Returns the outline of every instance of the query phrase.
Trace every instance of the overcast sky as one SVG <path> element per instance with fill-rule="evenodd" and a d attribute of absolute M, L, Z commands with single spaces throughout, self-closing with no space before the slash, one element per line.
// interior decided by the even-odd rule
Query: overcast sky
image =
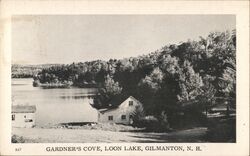
<path fill-rule="evenodd" d="M 25 64 L 63 63 L 67 63 L 87 61 L 99 59 L 107 60 L 111 58 L 120 58 L 140 55 L 149 53 L 158 49 L 168 44 L 177 43 L 191 39 L 197 40 L 201 36 L 205 37 L 210 31 L 222 31 L 235 29 L 236 25 L 235 16 L 231 15 L 73 15 L 50 15 L 46 16 L 15 16 L 12 20 L 12 63 Z"/>

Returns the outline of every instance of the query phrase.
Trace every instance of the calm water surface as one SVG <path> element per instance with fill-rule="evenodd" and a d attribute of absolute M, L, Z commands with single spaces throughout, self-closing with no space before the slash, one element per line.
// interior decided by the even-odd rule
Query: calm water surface
<path fill-rule="evenodd" d="M 64 123 L 69 122 L 97 122 L 97 110 L 91 107 L 90 103 L 94 102 L 93 101 L 92 96 L 98 91 L 93 88 L 82 88 L 48 89 L 44 89 L 37 87 L 32 87 L 32 79 L 12 79 L 12 101 L 13 105 L 36 105 L 37 110 L 36 113 L 36 125 L 42 126 L 52 124 Z"/>

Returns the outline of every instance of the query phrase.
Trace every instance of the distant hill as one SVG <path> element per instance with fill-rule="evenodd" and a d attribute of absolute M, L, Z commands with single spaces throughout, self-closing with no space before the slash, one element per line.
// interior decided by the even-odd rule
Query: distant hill
<path fill-rule="evenodd" d="M 11 69 L 11 77 L 14 78 L 31 78 L 35 75 L 37 75 L 40 71 L 41 73 L 42 69 L 48 68 L 57 64 L 49 64 L 33 65 L 24 65 L 16 64 L 12 64 Z"/>

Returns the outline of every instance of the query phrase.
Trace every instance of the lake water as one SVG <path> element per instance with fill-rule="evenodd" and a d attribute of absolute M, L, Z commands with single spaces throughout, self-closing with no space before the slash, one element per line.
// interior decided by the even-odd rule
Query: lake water
<path fill-rule="evenodd" d="M 44 89 L 37 87 L 32 86 L 33 79 L 12 79 L 12 101 L 13 105 L 36 105 L 36 125 L 41 126 L 53 124 L 72 122 L 97 122 L 97 110 L 90 106 L 93 101 L 93 96 L 98 90 L 94 88 L 69 88 L 61 89 L 63 88 L 57 89 L 58 88 L 52 89 Z"/>

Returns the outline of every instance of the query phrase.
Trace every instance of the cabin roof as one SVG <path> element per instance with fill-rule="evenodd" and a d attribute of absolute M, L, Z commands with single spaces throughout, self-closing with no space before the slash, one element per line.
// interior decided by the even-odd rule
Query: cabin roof
<path fill-rule="evenodd" d="M 139 101 L 135 98 L 132 96 L 128 96 L 130 97 L 122 98 L 120 97 L 112 99 L 109 103 L 110 105 L 111 103 L 111 106 L 107 108 L 103 108 L 98 110 L 99 112 L 104 113 L 104 112 L 114 110 L 118 108 L 123 102 L 129 98 L 131 98 L 139 103 L 141 102 Z"/>
<path fill-rule="evenodd" d="M 13 107 L 12 105 L 12 109 L 11 112 L 14 113 L 34 113 L 36 110 L 36 106 L 32 105 L 14 105 Z"/>

